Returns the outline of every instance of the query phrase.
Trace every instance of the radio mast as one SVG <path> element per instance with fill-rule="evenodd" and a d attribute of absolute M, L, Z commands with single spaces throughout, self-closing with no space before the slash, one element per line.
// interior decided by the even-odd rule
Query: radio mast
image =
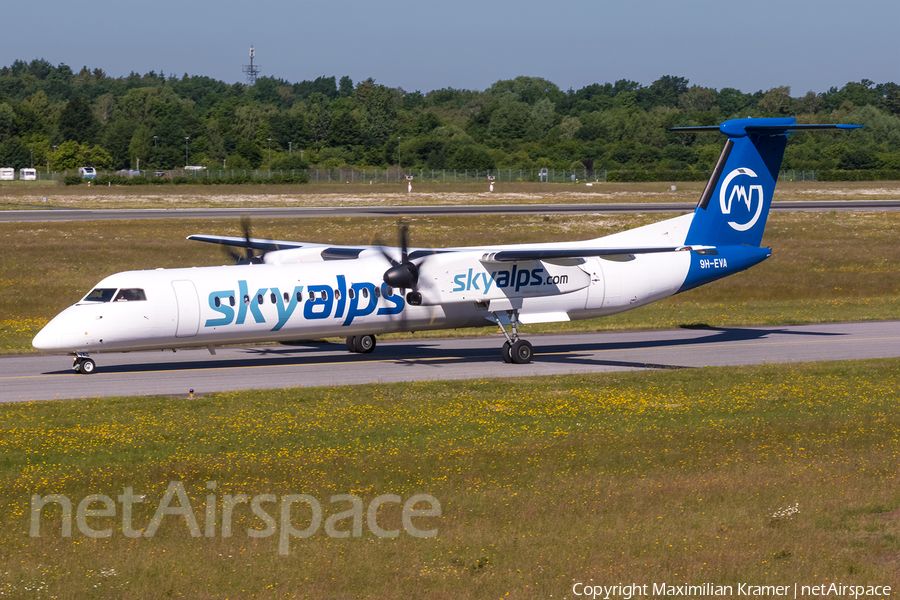
<path fill-rule="evenodd" d="M 247 78 L 248 85 L 252 87 L 255 83 L 261 68 L 259 65 L 254 65 L 253 63 L 255 56 L 255 49 L 251 44 L 249 52 L 250 60 L 250 65 L 244 65 L 242 69 Z"/>

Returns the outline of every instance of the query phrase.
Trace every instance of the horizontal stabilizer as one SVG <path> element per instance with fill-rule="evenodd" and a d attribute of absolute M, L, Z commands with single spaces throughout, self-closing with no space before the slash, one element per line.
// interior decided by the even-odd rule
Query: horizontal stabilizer
<path fill-rule="evenodd" d="M 745 136 L 749 134 L 766 135 L 781 135 L 798 131 L 819 130 L 846 130 L 859 128 L 864 126 L 847 124 L 797 124 L 794 118 L 777 118 L 755 119 L 751 118 L 726 121 L 719 126 L 674 127 L 667 130 L 671 132 L 682 133 L 693 133 L 718 131 L 732 138 Z"/>

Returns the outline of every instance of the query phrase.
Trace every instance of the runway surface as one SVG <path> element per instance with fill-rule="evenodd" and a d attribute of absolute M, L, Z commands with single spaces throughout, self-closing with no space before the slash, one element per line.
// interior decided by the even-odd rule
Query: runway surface
<path fill-rule="evenodd" d="M 426 206 L 297 207 L 269 208 L 127 209 L 82 210 L 78 209 L 52 209 L 0 211 L 0 222 L 38 222 L 151 219 L 235 219 L 247 213 L 257 218 L 310 218 L 333 217 L 424 216 L 509 214 L 578 214 L 601 213 L 684 213 L 695 210 L 696 202 L 673 203 L 555 204 L 448 205 Z M 772 211 L 900 211 L 900 200 L 854 200 L 850 201 L 795 201 L 773 202 Z"/>
<path fill-rule="evenodd" d="M 196 394 L 243 389 L 267 389 L 300 386 L 331 386 L 380 382 L 463 379 L 605 372 L 638 369 L 669 369 L 872 358 L 900 356 L 900 321 L 785 326 L 695 329 L 526 336 L 535 345 L 535 360 L 529 365 L 504 364 L 500 357 L 501 336 L 380 342 L 372 355 L 349 354 L 343 344 L 286 345 L 219 348 L 215 357 L 205 349 L 93 355 L 99 368 L 94 375 L 78 375 L 71 371 L 72 357 L 39 355 L 0 357 L 0 402 L 122 395 L 163 395 L 186 396 L 192 388 Z"/>

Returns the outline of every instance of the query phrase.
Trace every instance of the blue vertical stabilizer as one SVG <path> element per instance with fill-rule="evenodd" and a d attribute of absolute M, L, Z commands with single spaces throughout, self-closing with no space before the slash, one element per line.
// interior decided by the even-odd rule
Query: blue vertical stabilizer
<path fill-rule="evenodd" d="M 729 137 L 723 152 L 697 206 L 686 240 L 686 245 L 729 246 L 741 245 L 760 246 L 789 132 L 800 130 L 817 129 L 848 129 L 858 127 L 854 125 L 798 125 L 793 117 L 727 120 L 718 127 L 695 127 L 673 128 L 669 131 L 694 132 L 717 130 Z"/>

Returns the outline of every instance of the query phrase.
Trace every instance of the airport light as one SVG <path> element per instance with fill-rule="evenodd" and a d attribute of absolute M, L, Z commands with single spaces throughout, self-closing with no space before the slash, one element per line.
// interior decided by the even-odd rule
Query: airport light
<path fill-rule="evenodd" d="M 185 166 L 189 166 L 189 162 L 188 155 L 189 157 L 188 148 L 188 143 L 189 137 L 187 136 L 185 137 L 186 145 L 186 153 Z"/>

